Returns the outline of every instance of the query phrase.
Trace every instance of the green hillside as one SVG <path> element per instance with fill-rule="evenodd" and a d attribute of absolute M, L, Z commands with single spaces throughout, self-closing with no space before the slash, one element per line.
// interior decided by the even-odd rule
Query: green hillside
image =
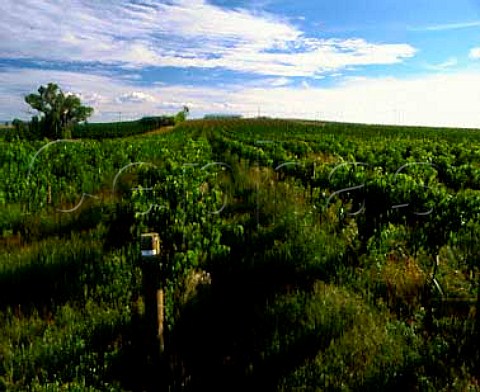
<path fill-rule="evenodd" d="M 0 141 L 0 391 L 115 391 L 202 390 L 435 391 L 471 391 L 480 389 L 480 320 L 479 303 L 480 205 L 480 135 L 478 131 L 264 119 L 188 120 L 166 133 L 137 136 L 137 124 L 118 125 L 118 133 L 92 124 L 75 129 L 80 141 Z M 157 232 L 161 241 L 161 256 L 142 260 L 141 233 Z M 163 350 L 159 348 L 157 303 L 159 288 L 164 295 Z"/>

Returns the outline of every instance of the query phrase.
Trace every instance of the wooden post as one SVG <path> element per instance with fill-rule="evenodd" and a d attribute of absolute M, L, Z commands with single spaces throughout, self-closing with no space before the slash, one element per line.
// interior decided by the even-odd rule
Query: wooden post
<path fill-rule="evenodd" d="M 156 356 L 164 351 L 164 291 L 160 284 L 161 280 L 160 256 L 161 252 L 160 243 L 160 239 L 157 233 L 146 233 L 142 235 L 142 252 L 143 266 L 142 270 L 145 306 L 145 313 L 147 325 L 147 329 L 148 337 L 151 342 L 151 348 L 155 351 L 154 355 Z"/>
<path fill-rule="evenodd" d="M 159 342 L 160 352 L 161 353 L 163 353 L 164 349 L 164 291 L 163 289 L 159 289 L 158 288 L 156 298 L 157 296 L 157 337 Z"/>
<path fill-rule="evenodd" d="M 477 343 L 480 338 L 480 272 L 476 272 L 478 273 L 477 279 L 476 277 L 477 285 L 477 295 L 475 319 L 475 336 Z M 480 349 L 477 344 L 476 349 L 476 359 L 479 360 L 480 358 Z"/>

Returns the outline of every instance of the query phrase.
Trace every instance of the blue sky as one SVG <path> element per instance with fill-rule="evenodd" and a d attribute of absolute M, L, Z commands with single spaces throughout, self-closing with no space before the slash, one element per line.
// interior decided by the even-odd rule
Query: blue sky
<path fill-rule="evenodd" d="M 79 95 L 83 101 L 95 108 L 94 121 L 108 121 L 175 112 L 188 105 L 194 118 L 208 113 L 226 112 L 254 116 L 260 110 L 263 115 L 374 123 L 472 127 L 480 127 L 480 0 L 437 1 L 425 0 L 338 0 L 334 1 L 236 0 L 3 0 L 0 24 L 0 119 L 27 118 L 34 114 L 23 101 L 23 96 L 52 80 L 66 91 Z"/>

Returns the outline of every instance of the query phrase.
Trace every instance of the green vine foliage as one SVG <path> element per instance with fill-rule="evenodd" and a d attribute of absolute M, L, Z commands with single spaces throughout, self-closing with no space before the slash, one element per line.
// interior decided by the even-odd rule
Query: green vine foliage
<path fill-rule="evenodd" d="M 53 143 L 12 139 L 0 141 L 0 391 L 243 390 L 459 390 L 478 390 L 478 311 L 474 311 L 478 290 L 480 218 L 480 136 L 473 131 L 258 119 L 246 120 L 188 120 L 162 133 L 139 135 L 139 124 L 122 124 L 122 137 L 110 139 L 92 124 L 87 138 Z M 147 277 L 165 293 L 165 349 L 161 354 L 152 349 L 145 283 Z M 139 248 L 142 232 L 157 232 L 161 239 L 161 254 L 147 269 Z M 434 275 L 446 298 L 469 299 L 468 307 L 438 306 L 439 295 L 432 288 L 434 265 L 439 260 Z"/>

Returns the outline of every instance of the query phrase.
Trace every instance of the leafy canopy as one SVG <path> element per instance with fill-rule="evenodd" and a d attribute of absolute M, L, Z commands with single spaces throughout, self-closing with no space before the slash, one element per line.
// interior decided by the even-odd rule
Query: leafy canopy
<path fill-rule="evenodd" d="M 38 90 L 38 94 L 33 93 L 25 96 L 25 102 L 40 113 L 40 125 L 43 136 L 50 137 L 57 137 L 66 133 L 74 124 L 84 121 L 93 114 L 94 109 L 90 107 L 82 105 L 80 98 L 72 94 L 65 95 L 58 85 L 50 82 L 47 86 L 40 86 Z"/>
<path fill-rule="evenodd" d="M 187 106 L 183 106 L 183 109 L 176 114 L 175 117 L 175 123 L 177 124 L 183 122 L 187 119 L 189 113 L 189 109 Z"/>

